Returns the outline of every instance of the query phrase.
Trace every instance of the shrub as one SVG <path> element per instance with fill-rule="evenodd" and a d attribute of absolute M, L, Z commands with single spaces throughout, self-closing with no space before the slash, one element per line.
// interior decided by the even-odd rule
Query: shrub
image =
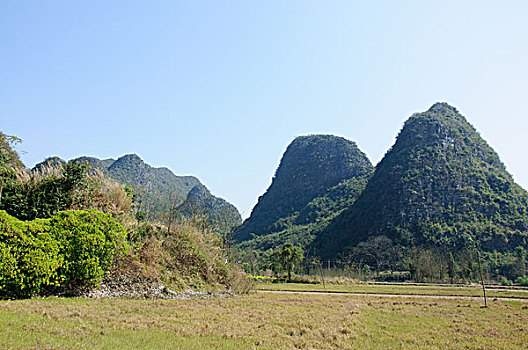
<path fill-rule="evenodd" d="M 503 276 L 500 276 L 499 283 L 502 285 L 510 286 L 513 285 L 513 282 L 507 278 Z"/>
<path fill-rule="evenodd" d="M 229 271 L 229 267 L 224 254 L 220 247 L 220 236 L 207 231 L 188 223 L 176 227 L 173 233 L 164 240 L 162 245 L 164 249 L 170 257 L 170 264 L 186 277 L 188 286 L 194 288 L 199 288 L 203 287 L 207 284 L 211 286 L 221 284 L 226 285 L 228 281 Z"/>
<path fill-rule="evenodd" d="M 2 200 L 0 204 L 0 208 L 21 220 L 32 220 L 36 218 L 49 218 L 57 212 L 71 208 L 75 195 L 80 188 L 84 186 L 83 182 L 85 177 L 85 166 L 72 160 L 68 164 L 43 167 L 38 170 L 32 170 L 20 169 L 16 171 L 16 180 L 8 183 L 4 189 Z"/>
<path fill-rule="evenodd" d="M 126 249 L 124 228 L 109 215 L 92 210 L 86 211 L 73 211 L 61 212 L 50 219 L 39 219 L 32 221 L 21 221 L 8 215 L 5 211 L 0 211 L 0 297 L 26 297 L 55 291 L 70 292 L 97 285 L 105 272 L 109 269 L 115 254 L 122 252 Z"/>
<path fill-rule="evenodd" d="M 523 286 L 528 286 L 528 277 L 517 277 L 515 281 L 515 283 Z"/>
<path fill-rule="evenodd" d="M 37 220 L 30 222 L 24 222 L 9 216 L 5 211 L 0 211 L 0 296 L 13 297 L 26 297 L 40 293 L 47 286 L 57 286 L 62 281 L 57 269 L 63 264 L 63 257 L 60 253 L 60 246 L 50 233 L 48 220 Z"/>
<path fill-rule="evenodd" d="M 126 249 L 126 230 L 108 214 L 101 213 L 95 210 L 77 211 L 70 210 L 61 212 L 54 216 L 50 221 L 53 235 L 61 243 L 61 251 L 64 256 L 65 263 L 59 270 L 64 277 L 63 288 L 72 289 L 96 286 L 101 281 L 104 274 L 110 267 L 116 252 L 123 253 Z"/>
<path fill-rule="evenodd" d="M 80 210 L 93 209 L 110 214 L 122 220 L 131 215 L 132 195 L 126 191 L 124 187 L 109 178 L 105 177 L 103 173 L 97 170 L 89 171 L 86 164 L 82 164 L 74 160 L 64 164 L 58 159 L 54 164 L 51 158 L 31 169 L 10 169 L 12 174 L 11 179 L 3 179 L 0 173 L 0 180 L 5 182 L 0 203 L 0 209 L 21 220 L 32 220 L 36 218 L 49 218 L 62 210 Z"/>

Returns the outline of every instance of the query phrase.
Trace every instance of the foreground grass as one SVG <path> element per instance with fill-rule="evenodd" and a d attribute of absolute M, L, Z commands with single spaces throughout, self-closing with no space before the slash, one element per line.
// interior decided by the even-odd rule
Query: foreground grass
<path fill-rule="evenodd" d="M 403 348 L 410 349 L 465 348 L 480 349 L 522 349 L 528 342 L 528 312 L 527 303 L 492 301 L 489 308 L 479 308 L 479 302 L 443 299 L 434 300 L 364 296 L 297 294 L 256 293 L 246 296 L 228 299 L 168 301 L 164 300 L 125 300 L 41 299 L 0 302 L 0 349 L 125 349 L 132 348 L 173 349 L 287 349 L 301 348 L 334 349 Z"/>
<path fill-rule="evenodd" d="M 341 293 L 381 294 L 402 295 L 427 295 L 450 296 L 461 296 L 482 297 L 482 287 L 477 285 L 468 287 L 428 285 L 376 284 L 327 284 L 326 287 L 320 284 L 282 283 L 257 283 L 254 289 L 261 290 L 286 291 L 322 292 Z M 528 299 L 528 290 L 498 289 L 494 289 L 488 286 L 486 294 L 490 298 L 511 298 Z"/>

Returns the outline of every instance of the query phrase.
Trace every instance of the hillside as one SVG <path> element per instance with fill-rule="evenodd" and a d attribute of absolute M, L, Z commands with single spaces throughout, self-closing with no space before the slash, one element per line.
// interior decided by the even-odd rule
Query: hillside
<path fill-rule="evenodd" d="M 121 183 L 143 189 L 150 194 L 154 194 L 157 196 L 165 197 L 166 192 L 172 192 L 180 198 L 180 202 L 184 200 L 188 192 L 195 186 L 201 184 L 197 178 L 192 176 L 177 176 L 168 169 L 163 167 L 161 168 L 155 168 L 146 163 L 138 156 L 134 154 L 129 154 L 121 157 L 116 160 L 111 159 L 101 160 L 91 157 L 81 157 L 76 160 L 86 162 L 94 168 L 101 170 L 104 174 Z M 149 195 L 149 198 L 153 197 Z"/>
<path fill-rule="evenodd" d="M 183 203 L 192 189 L 196 187 L 204 187 L 206 196 L 202 199 L 208 202 L 223 203 L 223 206 L 215 205 L 213 209 L 229 207 L 234 220 L 240 220 L 240 215 L 235 207 L 226 201 L 211 194 L 207 188 L 194 176 L 178 176 L 166 168 L 155 168 L 146 163 L 138 156 L 134 154 L 129 154 L 116 159 L 107 159 L 101 160 L 94 157 L 80 157 L 75 160 L 88 164 L 94 169 L 100 170 L 103 174 L 120 183 L 130 185 L 137 193 L 136 201 L 140 204 L 140 210 L 146 213 L 148 218 L 163 219 L 167 214 L 169 208 L 173 208 Z M 46 165 L 53 166 L 65 162 L 58 157 L 51 157 L 36 165 L 34 169 L 41 169 Z"/>
<path fill-rule="evenodd" d="M 58 157 L 51 157 L 27 170 L 19 159 L 18 153 L 11 146 L 20 139 L 0 133 L 0 299 L 55 295 L 115 298 L 185 298 L 219 292 L 228 294 L 247 291 L 251 284 L 238 265 L 231 262 L 221 226 L 203 225 L 206 219 L 216 218 L 217 212 L 227 213 L 219 217 L 227 221 L 232 217 L 239 222 L 241 217 L 234 206 L 214 196 L 194 178 L 198 184 L 188 191 L 186 203 L 211 209 L 207 216 L 197 215 L 198 219 L 175 220 L 177 212 L 172 212 L 166 221 L 132 216 L 138 212 L 132 204 L 132 193 L 125 187 L 100 173 L 113 174 L 117 169 L 122 181 L 133 175 L 138 184 L 155 184 L 159 178 L 176 178 L 169 170 L 152 168 L 135 155 L 122 157 L 118 161 L 90 159 L 91 164 L 102 167 L 102 171 L 91 171 L 77 161 L 66 162 Z M 152 193 L 142 190 L 143 200 Z M 174 211 L 176 201 L 168 203 Z M 164 183 L 170 192 L 170 184 Z"/>
<path fill-rule="evenodd" d="M 352 204 L 364 187 L 372 171 L 373 167 L 365 155 L 353 142 L 340 137 L 329 135 L 299 136 L 291 142 L 284 154 L 270 186 L 253 209 L 251 215 L 234 233 L 234 239 L 239 242 L 245 242 L 240 246 L 266 250 L 288 241 L 304 246 L 310 243 L 317 231 L 324 227 L 328 221 L 344 209 Z"/>
<path fill-rule="evenodd" d="M 204 215 L 208 223 L 216 227 L 223 232 L 227 230 L 230 230 L 242 222 L 241 216 L 236 207 L 223 199 L 213 196 L 205 186 L 200 184 L 192 188 L 187 195 L 187 197 L 183 203 L 176 208 L 176 211 L 185 216 L 194 215 Z"/>
<path fill-rule="evenodd" d="M 403 247 L 422 246 L 441 246 L 458 247 L 467 246 L 469 240 L 478 241 L 485 251 L 513 251 L 528 236 L 528 193 L 515 183 L 496 153 L 456 109 L 445 103 L 437 103 L 426 112 L 415 114 L 408 119 L 400 132 L 394 145 L 380 162 L 365 189 L 354 205 L 339 215 L 324 231 L 314 243 L 314 247 L 322 257 L 334 257 L 341 253 L 346 254 L 360 242 L 377 235 L 385 235 Z"/>

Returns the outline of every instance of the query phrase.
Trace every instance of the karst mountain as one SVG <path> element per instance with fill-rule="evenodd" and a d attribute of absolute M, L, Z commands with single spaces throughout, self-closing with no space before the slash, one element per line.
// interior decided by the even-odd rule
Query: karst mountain
<path fill-rule="evenodd" d="M 146 212 L 150 217 L 160 219 L 170 210 L 177 213 L 197 214 L 209 216 L 215 222 L 221 218 L 231 223 L 241 223 L 241 217 L 236 207 L 223 199 L 215 196 L 194 176 L 178 176 L 166 167 L 157 168 L 145 163 L 137 154 L 128 154 L 120 157 L 116 160 L 111 158 L 102 160 L 94 157 L 81 157 L 74 159 L 80 162 L 86 163 L 93 169 L 99 170 L 106 176 L 122 184 L 130 185 L 135 193 L 137 203 L 142 211 Z M 48 165 L 54 165 L 65 162 L 57 157 L 51 157 L 36 165 L 35 170 Z"/>
<path fill-rule="evenodd" d="M 315 240 L 312 247 L 321 256 L 326 258 L 346 255 L 360 242 L 375 236 L 386 236 L 402 247 L 424 246 L 445 246 L 453 248 L 475 243 L 486 251 L 512 251 L 525 242 L 528 234 L 528 193 L 516 184 L 497 154 L 479 134 L 473 126 L 453 107 L 445 103 L 437 103 L 425 112 L 412 115 L 405 123 L 394 144 L 377 166 L 365 189 L 354 204 L 334 219 Z"/>
<path fill-rule="evenodd" d="M 341 137 L 330 135 L 297 136 L 286 149 L 270 186 L 259 199 L 250 216 L 234 233 L 234 240 L 242 242 L 241 246 L 264 250 L 275 247 L 285 242 L 291 242 L 304 247 L 308 245 L 322 228 L 335 216 L 354 202 L 363 189 L 372 173 L 373 167 L 367 157 L 353 142 Z"/>

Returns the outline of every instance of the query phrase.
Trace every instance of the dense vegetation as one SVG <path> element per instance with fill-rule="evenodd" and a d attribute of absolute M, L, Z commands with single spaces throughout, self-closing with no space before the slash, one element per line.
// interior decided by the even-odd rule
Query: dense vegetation
<path fill-rule="evenodd" d="M 131 293 L 126 289 L 137 289 L 143 294 L 139 296 L 171 297 L 172 291 L 184 291 L 190 289 L 194 291 L 205 292 L 228 290 L 232 292 L 245 292 L 249 290 L 250 284 L 245 274 L 232 260 L 225 243 L 224 236 L 214 226 L 210 226 L 199 216 L 192 220 L 187 218 L 174 224 L 170 233 L 165 229 L 147 224 L 143 224 L 140 229 L 130 240 L 134 249 L 133 253 L 119 262 L 106 281 L 108 285 L 115 284 L 118 280 L 121 285 L 116 295 L 129 297 Z M 157 285 L 157 290 L 149 287 Z"/>
<path fill-rule="evenodd" d="M 525 267 L 528 229 L 528 194 L 514 182 L 497 155 L 458 111 L 445 103 L 437 103 L 426 112 L 413 115 L 405 124 L 393 146 L 378 165 L 364 191 L 353 206 L 343 212 L 327 227 L 314 244 L 319 254 L 326 258 L 344 256 L 352 252 L 352 248 L 374 236 L 385 236 L 404 249 L 411 265 L 421 266 L 419 260 L 427 258 L 431 264 L 441 262 L 446 274 L 451 260 L 460 261 L 457 257 L 468 256 L 468 250 L 475 254 L 475 247 L 487 253 L 490 269 L 511 278 Z"/>
<path fill-rule="evenodd" d="M 234 206 L 223 199 L 213 196 L 207 188 L 203 185 L 197 185 L 190 190 L 185 201 L 174 210 L 179 217 L 203 217 L 204 223 L 209 226 L 215 227 L 219 232 L 223 233 L 226 240 L 229 238 L 233 231 L 242 221 L 240 214 Z"/>
<path fill-rule="evenodd" d="M 226 201 L 211 194 L 209 190 L 194 176 L 177 176 L 166 168 L 155 168 L 145 163 L 138 155 L 130 154 L 121 157 L 116 160 L 110 159 L 100 160 L 93 157 L 82 157 L 75 159 L 82 163 L 87 163 L 94 169 L 100 170 L 103 174 L 121 184 L 125 184 L 134 189 L 137 206 L 142 218 L 162 222 L 168 226 L 183 212 L 194 214 L 198 211 L 214 219 L 215 223 L 222 217 L 229 221 L 238 224 L 241 219 L 239 212 L 234 206 Z"/>
<path fill-rule="evenodd" d="M 331 219 L 353 203 L 364 187 L 372 172 L 372 166 L 364 153 L 359 150 L 355 143 L 340 137 L 329 135 L 310 135 L 296 138 L 288 147 L 282 158 L 272 183 L 264 195 L 260 198 L 251 215 L 235 232 L 234 237 L 236 241 L 243 242 L 238 246 L 248 251 L 257 249 L 263 251 L 277 247 L 287 242 L 306 247 L 316 235 Z"/>
<path fill-rule="evenodd" d="M 192 191 L 185 203 L 200 209 L 186 212 L 176 200 L 172 203 L 168 227 L 165 221 L 143 216 L 143 197 L 136 195 L 130 186 L 121 185 L 105 176 L 103 172 L 77 160 L 65 162 L 56 157 L 49 158 L 31 170 L 24 168 L 12 146 L 20 140 L 0 133 L 0 162 L 1 178 L 0 210 L 0 298 L 14 298 L 49 294 L 76 295 L 80 293 L 92 293 L 95 287 L 102 286 L 106 296 L 147 297 L 174 297 L 176 292 L 190 289 L 204 291 L 222 290 L 245 291 L 249 285 L 243 272 L 231 262 L 228 252 L 227 233 L 241 220 L 236 208 L 223 216 L 210 217 L 208 211 L 233 209 L 230 204 L 213 196 L 203 187 L 200 196 Z M 228 221 L 232 217 L 238 220 L 234 222 Z"/>
<path fill-rule="evenodd" d="M 28 170 L 23 167 L 11 168 L 11 175 L 3 178 L 4 183 L 0 205 L 0 210 L 4 210 L 9 214 L 21 220 L 32 220 L 38 218 L 49 218 L 60 211 L 70 209 L 88 209 L 92 208 L 121 217 L 129 211 L 132 203 L 129 190 L 124 187 L 105 177 L 100 173 L 87 173 L 86 166 L 76 161 L 64 162 L 56 162 L 52 159 L 41 164 L 33 170 Z"/>
<path fill-rule="evenodd" d="M 109 215 L 93 210 L 86 211 L 63 211 L 55 215 L 50 219 L 38 219 L 31 221 L 21 221 L 8 215 L 5 211 L 0 211 L 0 297 L 16 297 L 52 293 L 59 293 L 63 294 L 74 293 L 97 286 L 111 266 L 115 254 L 124 254 L 127 248 L 125 229 Z"/>
<path fill-rule="evenodd" d="M 83 157 L 66 163 L 58 158 L 50 158 L 31 170 L 25 169 L 11 146 L 20 140 L 0 133 L 0 209 L 21 220 L 50 219 L 66 210 L 96 209 L 109 214 L 127 229 L 132 253 L 112 267 L 112 274 L 135 275 L 132 280 L 152 282 L 178 289 L 218 285 L 244 285 L 243 279 L 230 261 L 243 261 L 248 272 L 286 274 L 291 278 L 295 269 L 309 273 L 336 268 L 362 276 L 384 277 L 398 271 L 398 277 L 420 281 L 462 282 L 478 280 L 481 263 L 486 278 L 528 284 L 528 193 L 516 184 L 495 152 L 457 110 L 445 103 L 438 103 L 425 112 L 410 116 L 400 132 L 395 143 L 375 169 L 353 141 L 330 135 L 299 136 L 287 148 L 268 190 L 259 199 L 249 218 L 240 225 L 240 215 L 232 205 L 214 196 L 195 177 L 177 177 L 167 169 L 152 168 L 135 155 L 122 156 L 117 161 Z M 39 220 L 26 224 L 32 227 L 41 227 Z M 13 258 L 3 253 L 6 262 Z"/>

